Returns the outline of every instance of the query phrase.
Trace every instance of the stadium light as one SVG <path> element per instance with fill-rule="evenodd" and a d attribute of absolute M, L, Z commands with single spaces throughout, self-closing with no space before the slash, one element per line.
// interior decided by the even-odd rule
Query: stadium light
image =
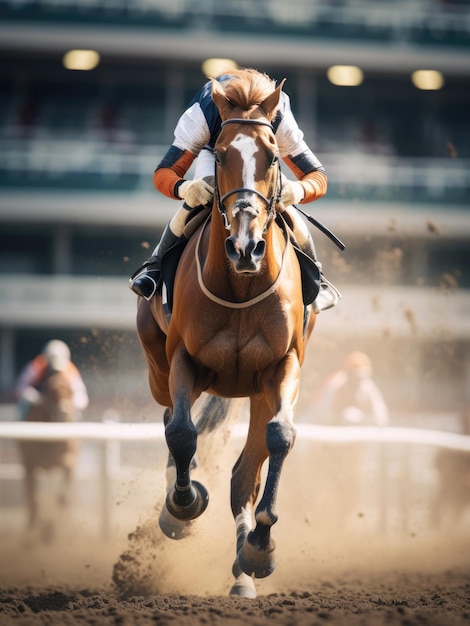
<path fill-rule="evenodd" d="M 358 86 L 363 82 L 364 76 L 363 72 L 358 66 L 340 65 L 334 65 L 327 69 L 327 77 L 332 84 L 339 86 Z"/>
<path fill-rule="evenodd" d="M 202 64 L 202 70 L 205 76 L 209 77 L 209 78 L 217 76 L 228 70 L 234 69 L 238 69 L 238 64 L 234 60 L 226 58 L 210 58 L 205 60 Z"/>
<path fill-rule="evenodd" d="M 66 69 L 71 70 L 89 71 L 95 68 L 100 63 L 100 56 L 98 52 L 94 50 L 87 50 L 73 49 L 64 54 L 63 59 L 63 65 Z"/>
<path fill-rule="evenodd" d="M 438 90 L 442 88 L 444 84 L 444 78 L 442 73 L 436 70 L 417 70 L 412 73 L 411 78 L 413 85 L 417 88 L 421 90 Z"/>

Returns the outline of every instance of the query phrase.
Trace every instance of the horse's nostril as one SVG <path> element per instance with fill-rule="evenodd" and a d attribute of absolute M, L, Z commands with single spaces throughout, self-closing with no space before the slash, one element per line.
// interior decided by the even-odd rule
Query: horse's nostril
<path fill-rule="evenodd" d="M 240 255 L 239 251 L 236 248 L 233 238 L 228 237 L 225 241 L 225 247 L 228 258 L 235 261 L 239 259 Z"/>
<path fill-rule="evenodd" d="M 260 259 L 264 256 L 266 247 L 266 243 L 264 239 L 260 239 L 262 240 L 258 241 L 252 252 L 252 257 L 256 257 L 254 258 Z"/>

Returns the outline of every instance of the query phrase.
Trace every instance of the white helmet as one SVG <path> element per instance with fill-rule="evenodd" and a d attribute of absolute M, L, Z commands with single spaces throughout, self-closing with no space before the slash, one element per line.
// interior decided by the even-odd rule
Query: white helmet
<path fill-rule="evenodd" d="M 57 340 L 50 340 L 45 346 L 43 350 L 43 355 L 47 360 L 50 367 L 55 371 L 61 371 L 65 369 L 69 363 L 71 358 L 70 349 L 63 341 Z"/>

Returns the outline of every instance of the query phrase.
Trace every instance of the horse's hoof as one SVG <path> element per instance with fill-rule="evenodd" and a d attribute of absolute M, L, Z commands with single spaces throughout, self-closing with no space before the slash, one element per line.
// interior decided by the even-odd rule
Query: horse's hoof
<path fill-rule="evenodd" d="M 243 573 L 239 576 L 238 576 L 230 590 L 230 594 L 228 595 L 248 598 L 256 598 L 257 594 L 254 582 L 252 577 Z"/>
<path fill-rule="evenodd" d="M 275 551 L 275 543 L 272 539 L 264 550 L 253 544 L 247 539 L 244 543 L 237 556 L 238 563 L 244 573 L 251 577 L 253 575 L 257 578 L 264 578 L 272 574 L 276 566 Z"/>
<path fill-rule="evenodd" d="M 166 499 L 166 506 L 170 514 L 178 520 L 188 521 L 198 517 L 207 509 L 209 498 L 209 494 L 205 487 L 197 481 L 192 480 L 190 490 L 182 492 L 173 487 L 169 492 Z"/>
<path fill-rule="evenodd" d="M 181 540 L 190 534 L 191 522 L 179 520 L 172 516 L 169 512 L 166 507 L 163 507 L 159 517 L 159 526 L 165 536 L 174 540 Z"/>

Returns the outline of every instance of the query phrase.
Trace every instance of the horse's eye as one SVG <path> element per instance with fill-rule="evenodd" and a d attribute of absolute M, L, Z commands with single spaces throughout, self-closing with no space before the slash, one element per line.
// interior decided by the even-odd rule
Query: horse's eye
<path fill-rule="evenodd" d="M 217 165 L 223 165 L 224 163 L 225 156 L 226 150 L 224 150 L 223 148 L 220 150 L 214 151 L 215 163 L 216 161 Z"/>

